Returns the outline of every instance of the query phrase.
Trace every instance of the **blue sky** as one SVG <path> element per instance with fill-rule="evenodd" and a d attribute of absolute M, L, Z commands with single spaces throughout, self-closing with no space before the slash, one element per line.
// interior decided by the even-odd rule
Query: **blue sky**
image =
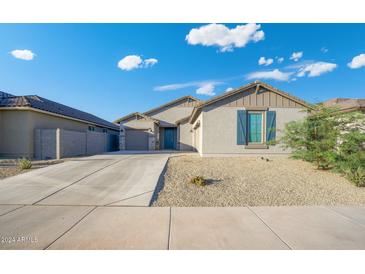
<path fill-rule="evenodd" d="M 182 96 L 190 94 L 201 99 L 209 99 L 213 95 L 220 95 L 230 88 L 235 88 L 255 80 L 260 79 L 312 103 L 336 97 L 365 97 L 365 28 L 365 24 L 238 24 L 0 24 L 0 90 L 17 95 L 35 94 L 94 114 L 110 121 L 134 111 L 144 111 Z"/>

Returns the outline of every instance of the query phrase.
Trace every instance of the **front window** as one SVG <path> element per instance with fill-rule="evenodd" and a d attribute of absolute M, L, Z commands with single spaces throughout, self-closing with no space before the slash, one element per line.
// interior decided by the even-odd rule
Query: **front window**
<path fill-rule="evenodd" d="M 248 115 L 248 139 L 249 143 L 262 143 L 263 141 L 263 113 L 261 112 L 249 112 Z"/>

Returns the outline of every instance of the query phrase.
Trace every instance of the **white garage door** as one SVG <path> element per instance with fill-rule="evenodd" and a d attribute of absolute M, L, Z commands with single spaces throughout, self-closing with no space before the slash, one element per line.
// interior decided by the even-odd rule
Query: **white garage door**
<path fill-rule="evenodd" d="M 126 149 L 129 150 L 148 150 L 148 132 L 144 131 L 146 130 L 141 130 L 129 129 L 127 130 L 126 131 Z"/>

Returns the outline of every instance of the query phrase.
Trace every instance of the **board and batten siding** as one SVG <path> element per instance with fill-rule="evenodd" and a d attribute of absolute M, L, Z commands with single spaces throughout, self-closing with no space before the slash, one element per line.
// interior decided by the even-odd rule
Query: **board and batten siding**
<path fill-rule="evenodd" d="M 302 108 L 302 105 L 295 101 L 289 98 L 269 90 L 262 88 L 256 93 L 255 89 L 253 89 L 233 95 L 227 98 L 221 100 L 213 104 L 214 106 L 233 107 L 267 107 L 290 108 Z"/>

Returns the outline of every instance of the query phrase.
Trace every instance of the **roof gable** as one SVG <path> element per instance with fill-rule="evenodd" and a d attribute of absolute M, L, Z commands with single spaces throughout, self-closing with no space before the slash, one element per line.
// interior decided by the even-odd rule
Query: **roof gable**
<path fill-rule="evenodd" d="M 114 122 L 117 123 L 126 122 L 132 120 L 142 120 L 140 119 L 148 120 L 152 121 L 158 124 L 159 122 L 159 121 L 142 113 L 138 112 L 133 112 L 135 113 L 132 113 L 120 118 Z"/>
<path fill-rule="evenodd" d="M 147 111 L 143 113 L 137 112 L 132 113 L 122 117 L 114 121 L 114 123 L 119 123 L 123 121 L 126 121 L 133 118 L 133 117 L 137 115 L 138 116 L 146 119 L 150 119 L 156 122 L 160 122 L 158 120 L 151 117 L 150 116 L 162 111 L 166 110 L 167 108 L 171 108 L 182 104 L 192 108 L 196 106 L 200 101 L 196 98 L 192 96 L 183 96 L 160 106 Z"/>
<path fill-rule="evenodd" d="M 310 109 L 314 109 L 311 105 L 303 100 L 299 99 L 299 98 L 289 94 L 263 82 L 257 81 L 241 87 L 213 98 L 200 104 L 194 109 L 189 122 L 193 122 L 197 117 L 203 108 L 209 106 L 213 105 L 224 106 L 240 106 L 244 107 L 249 106 L 259 106 L 294 107 L 304 107 Z"/>
<path fill-rule="evenodd" d="M 169 102 L 160 106 L 144 112 L 145 115 L 153 115 L 168 108 L 174 107 L 182 104 L 187 107 L 195 107 L 201 101 L 196 98 L 192 96 L 188 95 L 190 96 L 184 96 L 175 100 Z"/>

